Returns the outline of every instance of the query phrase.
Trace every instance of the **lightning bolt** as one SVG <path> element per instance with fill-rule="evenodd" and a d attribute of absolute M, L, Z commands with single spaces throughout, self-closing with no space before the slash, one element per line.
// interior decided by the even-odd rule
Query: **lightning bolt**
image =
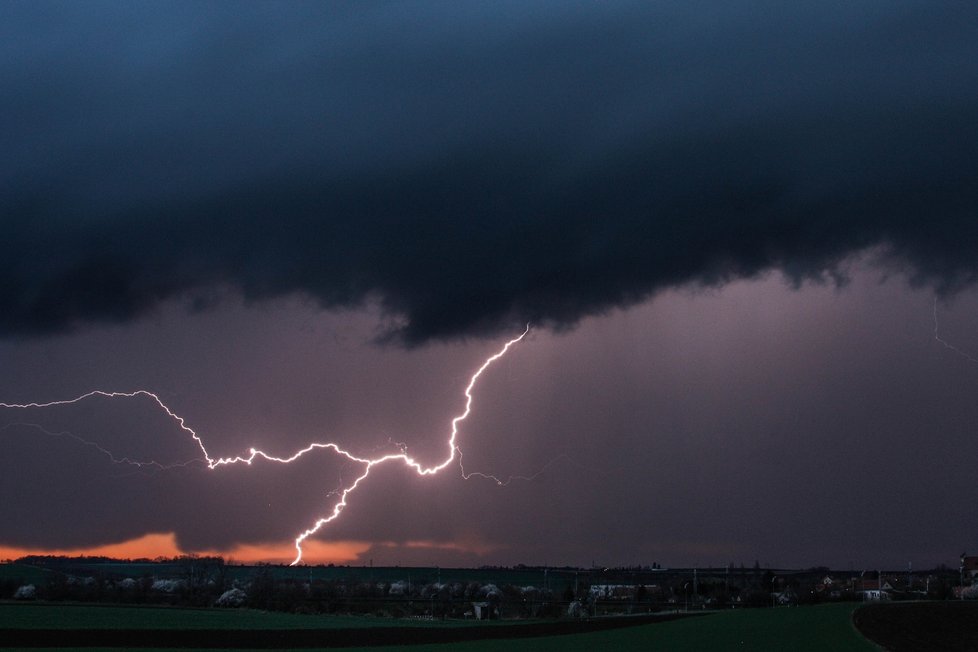
<path fill-rule="evenodd" d="M 153 402 L 175 422 L 182 431 L 189 435 L 199 448 L 207 467 L 212 470 L 221 466 L 243 463 L 250 466 L 256 458 L 287 465 L 315 450 L 325 449 L 363 466 L 363 470 L 349 486 L 329 493 L 339 498 L 329 514 L 316 520 L 311 527 L 301 532 L 294 540 L 296 556 L 290 565 L 301 563 L 303 552 L 302 545 L 305 540 L 339 517 L 347 506 L 349 497 L 369 475 L 374 467 L 391 462 L 401 462 L 421 476 L 435 475 L 458 459 L 463 478 L 475 476 L 491 479 L 503 486 L 519 476 L 512 476 L 505 482 L 491 475 L 479 473 L 466 474 L 461 464 L 462 453 L 458 445 L 460 425 L 471 413 L 474 399 L 473 391 L 480 377 L 492 364 L 501 358 L 516 344 L 524 339 L 530 328 L 529 323 L 522 334 L 508 341 L 495 353 L 487 358 L 471 376 L 464 391 L 465 409 L 451 420 L 450 434 L 447 440 L 447 455 L 441 462 L 427 467 L 407 453 L 406 445 L 396 444 L 400 452 L 371 458 L 358 456 L 342 448 L 334 442 L 314 442 L 286 457 L 278 457 L 252 447 L 247 454 L 230 457 L 211 457 L 201 436 L 193 429 L 156 394 L 147 390 L 138 390 L 130 392 L 113 392 L 94 390 L 72 399 L 18 404 L 0 402 L 0 408 L 13 409 L 38 409 L 75 404 L 92 398 L 125 399 L 146 398 Z M 117 463 L 162 466 L 154 462 L 139 462 L 124 458 L 119 458 L 96 444 L 67 433 L 46 433 L 54 436 L 69 435 L 86 445 L 93 446 Z"/>
<path fill-rule="evenodd" d="M 507 486 L 512 482 L 516 480 L 531 482 L 548 470 L 548 469 L 559 461 L 571 461 L 567 455 L 562 453 L 551 459 L 537 471 L 531 475 L 510 475 L 504 480 L 494 475 L 476 471 L 466 472 L 462 462 L 462 451 L 458 448 L 459 461 L 459 465 L 463 479 L 467 480 L 473 477 L 477 477 L 493 481 L 499 486 Z"/>
<path fill-rule="evenodd" d="M 126 456 L 118 457 L 111 451 L 105 448 L 96 442 L 89 440 L 69 431 L 51 432 L 39 424 L 22 422 L 7 423 L 0 428 L 0 432 L 19 427 L 33 429 L 53 438 L 64 438 L 71 439 L 87 447 L 94 449 L 99 453 L 108 458 L 113 464 L 134 466 L 140 469 L 147 468 L 154 468 L 161 471 L 188 466 L 197 463 L 205 463 L 199 458 L 169 464 L 165 464 L 152 460 L 137 460 Z M 12 407 L 7 404 L 2 407 Z"/>
<path fill-rule="evenodd" d="M 938 312 L 938 298 L 935 296 L 933 307 L 934 335 L 934 339 L 948 349 L 963 357 L 973 363 L 978 363 L 978 359 L 961 349 L 948 342 L 941 337 L 939 333 Z"/>

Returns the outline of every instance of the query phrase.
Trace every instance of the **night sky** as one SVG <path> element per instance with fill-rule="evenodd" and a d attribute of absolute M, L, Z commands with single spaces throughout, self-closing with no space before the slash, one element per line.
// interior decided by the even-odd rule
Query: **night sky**
<path fill-rule="evenodd" d="M 867 568 L 953 564 L 961 550 L 977 550 L 978 307 L 978 12 L 966 2 L 519 2 L 268 3 L 4 3 L 0 19 L 0 403 L 71 399 L 92 390 L 153 392 L 197 431 L 214 457 L 245 454 L 253 446 L 284 457 L 313 441 L 332 441 L 365 458 L 406 449 L 428 466 L 445 458 L 452 417 L 463 412 L 468 378 L 488 356 L 531 324 L 529 334 L 481 377 L 459 439 L 466 471 L 518 477 L 504 486 L 477 476 L 464 481 L 457 463 L 426 479 L 395 463 L 374 467 L 341 516 L 307 542 L 307 561 L 386 564 L 721 565 L 729 563 Z M 0 558 L 36 552 L 102 552 L 130 557 L 214 552 L 240 560 L 292 560 L 292 538 L 326 513 L 363 468 L 323 450 L 285 466 L 264 461 L 208 470 L 193 439 L 144 396 L 29 410 L 0 408 Z"/>

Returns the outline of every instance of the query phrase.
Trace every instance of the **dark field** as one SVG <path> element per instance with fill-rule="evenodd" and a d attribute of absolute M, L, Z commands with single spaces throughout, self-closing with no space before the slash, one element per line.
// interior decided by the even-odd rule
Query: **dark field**
<path fill-rule="evenodd" d="M 0 566 L 0 581 L 7 580 L 15 580 L 25 583 L 32 583 L 39 584 L 51 580 L 52 572 L 46 569 L 34 566 L 10 563 L 2 563 Z"/>
<path fill-rule="evenodd" d="M 771 609 L 729 610 L 685 618 L 672 616 L 595 619 L 589 622 L 568 621 L 508 621 L 492 623 L 421 621 L 364 617 L 306 616 L 246 610 L 191 609 L 150 607 L 0 603 L 0 647 L 23 649 L 86 649 L 121 647 L 151 649 L 294 649 L 355 648 L 364 652 L 431 652 L 448 649 L 470 652 L 494 652 L 498 650 L 529 650 L 563 652 L 568 649 L 647 650 L 789 650 L 793 652 L 824 650 L 873 650 L 873 642 L 891 652 L 958 652 L 978 650 L 978 603 L 949 601 L 875 604 L 865 605 L 843 604 Z"/>
<path fill-rule="evenodd" d="M 26 649 L 38 647 L 84 649 L 122 647 L 205 649 L 279 649 L 351 647 L 361 652 L 484 652 L 511 651 L 563 652 L 580 649 L 637 652 L 651 649 L 684 652 L 718 650 L 816 652 L 872 651 L 875 647 L 854 629 L 851 617 L 855 604 L 839 604 L 777 609 L 739 609 L 681 618 L 677 616 L 595 619 L 588 621 L 512 621 L 489 624 L 465 623 L 447 627 L 440 621 L 415 621 L 287 615 L 244 610 L 102 607 L 79 605 L 20 605 L 0 603 L 0 646 Z M 91 626 L 83 629 L 78 622 L 86 622 Z"/>
<path fill-rule="evenodd" d="M 590 633 L 673 620 L 689 616 L 684 614 L 591 619 L 587 622 L 577 620 L 446 624 L 439 621 L 409 621 L 386 619 L 295 616 L 240 610 L 178 609 L 7 604 L 0 606 L 0 645 L 23 648 L 104 647 L 252 648 L 257 649 L 348 647 L 435 644 L 560 636 Z"/>
<path fill-rule="evenodd" d="M 235 629 L 248 630 L 367 628 L 411 624 L 418 626 L 430 625 L 429 622 L 365 616 L 334 616 L 302 615 L 246 609 L 229 609 L 89 604 L 0 602 L 0 630 L 58 630 L 62 629 L 77 630 L 91 629 L 98 630 L 126 629 L 135 630 L 188 629 L 231 630 Z M 471 624 L 465 621 L 458 621 L 463 625 Z"/>
<path fill-rule="evenodd" d="M 854 622 L 861 633 L 891 652 L 973 652 L 978 649 L 978 603 L 962 601 L 877 604 L 868 605 L 858 610 L 854 616 Z"/>

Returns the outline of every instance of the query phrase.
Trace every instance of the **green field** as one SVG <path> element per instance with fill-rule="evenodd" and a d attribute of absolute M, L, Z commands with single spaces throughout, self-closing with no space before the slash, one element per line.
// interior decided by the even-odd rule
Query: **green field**
<path fill-rule="evenodd" d="M 680 620 L 595 633 L 543 638 L 461 643 L 452 644 L 451 649 L 463 652 L 493 652 L 531 650 L 542 652 L 566 652 L 570 650 L 641 652 L 656 650 L 673 652 L 738 651 L 768 652 L 782 650 L 793 652 L 823 652 L 828 649 L 837 652 L 871 652 L 879 649 L 859 634 L 851 624 L 852 603 L 805 607 L 727 611 L 700 618 Z M 424 646 L 371 648 L 346 648 L 349 652 L 445 652 L 446 646 L 428 645 Z"/>
<path fill-rule="evenodd" d="M 855 604 L 834 604 L 809 607 L 726 611 L 702 617 L 586 634 L 524 639 L 497 640 L 435 645 L 359 648 L 346 648 L 360 652 L 444 652 L 449 649 L 464 652 L 483 652 L 531 650 L 561 652 L 576 650 L 643 651 L 647 650 L 686 651 L 768 651 L 785 650 L 799 652 L 832 650 L 869 652 L 878 649 L 852 628 L 851 617 Z M 69 606 L 59 610 L 61 627 L 229 628 L 255 629 L 346 627 L 370 627 L 408 624 L 403 621 L 363 618 L 314 617 L 249 611 Z M 51 627 L 51 607 L 36 605 L 0 605 L 0 627 Z"/>
<path fill-rule="evenodd" d="M 111 606 L 53 603 L 28 603 L 0 602 L 0 629 L 224 629 L 264 630 L 299 629 L 362 628 L 393 626 L 473 626 L 479 623 L 464 621 L 433 621 L 398 619 L 363 616 L 322 615 L 304 615 L 243 609 L 223 609 L 146 606 Z"/>
<path fill-rule="evenodd" d="M 49 580 L 52 575 L 51 571 L 33 566 L 20 564 L 0 564 L 0 580 L 18 580 L 27 583 L 41 584 Z"/>

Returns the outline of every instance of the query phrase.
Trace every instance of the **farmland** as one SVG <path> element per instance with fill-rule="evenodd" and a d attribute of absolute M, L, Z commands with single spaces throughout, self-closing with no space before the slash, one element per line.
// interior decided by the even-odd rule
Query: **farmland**
<path fill-rule="evenodd" d="M 464 651 L 589 649 L 644 650 L 873 650 L 874 642 L 892 650 L 971 650 L 978 644 L 978 604 L 939 600 L 912 602 L 915 584 L 905 580 L 905 590 L 892 592 L 904 601 L 862 607 L 851 601 L 860 580 L 823 569 L 792 571 L 764 569 L 556 568 L 281 567 L 228 565 L 218 558 L 184 558 L 152 562 L 81 558 L 29 558 L 0 566 L 0 586 L 9 600 L 0 602 L 0 641 L 8 649 L 128 647 L 143 649 L 329 649 L 445 651 L 444 642 Z M 951 578 L 945 571 L 925 575 L 934 595 L 946 595 Z M 902 586 L 892 574 L 885 582 Z M 867 582 L 882 583 L 883 573 Z"/>
<path fill-rule="evenodd" d="M 532 650 L 543 652 L 565 652 L 569 649 L 644 652 L 651 649 L 673 652 L 718 651 L 753 651 L 790 650 L 794 652 L 837 651 L 868 652 L 878 649 L 858 633 L 851 624 L 851 614 L 855 606 L 849 603 L 795 608 L 750 610 L 731 610 L 702 617 L 586 634 L 501 642 L 483 641 L 455 645 L 452 649 L 464 652 L 484 652 Z M 410 652 L 439 652 L 443 649 L 435 646 L 412 646 Z M 397 652 L 398 648 L 360 648 L 358 652 Z"/>
<path fill-rule="evenodd" d="M 356 627 L 366 628 L 397 624 L 398 620 L 357 616 L 310 616 L 245 609 L 219 609 L 201 608 L 197 609 L 170 607 L 63 604 L 38 604 L 0 603 L 0 629 L 131 629 L 231 629 L 254 630 L 305 629 Z"/>
<path fill-rule="evenodd" d="M 569 649 L 645 650 L 651 648 L 669 650 L 763 650 L 790 649 L 794 652 L 810 650 L 874 650 L 874 646 L 859 635 L 851 624 L 852 604 L 838 604 L 791 608 L 725 611 L 696 617 L 620 627 L 597 631 L 601 618 L 588 623 L 502 623 L 445 628 L 440 622 L 395 623 L 369 618 L 344 618 L 271 614 L 246 610 L 179 609 L 152 607 L 129 608 L 70 605 L 53 606 L 0 604 L 0 627 L 9 635 L 12 627 L 39 633 L 57 627 L 76 632 L 86 627 L 91 634 L 83 639 L 90 645 L 99 645 L 99 632 L 129 632 L 128 645 L 160 646 L 159 631 L 184 632 L 172 640 L 177 646 L 227 645 L 229 649 L 246 649 L 243 645 L 260 645 L 267 648 L 305 647 L 314 648 L 380 640 L 395 643 L 426 639 L 428 644 L 407 646 L 350 648 L 361 652 L 378 651 L 423 652 L 447 649 L 433 641 L 453 642 L 452 649 L 473 652 L 526 649 L 563 651 Z M 42 642 L 29 636 L 16 639 L 20 644 L 33 645 Z"/>
<path fill-rule="evenodd" d="M 881 603 L 867 605 L 856 613 L 855 622 L 860 631 L 869 638 L 892 652 L 970 652 L 978 649 L 978 603 L 971 601 L 943 601 L 939 602 Z"/>

